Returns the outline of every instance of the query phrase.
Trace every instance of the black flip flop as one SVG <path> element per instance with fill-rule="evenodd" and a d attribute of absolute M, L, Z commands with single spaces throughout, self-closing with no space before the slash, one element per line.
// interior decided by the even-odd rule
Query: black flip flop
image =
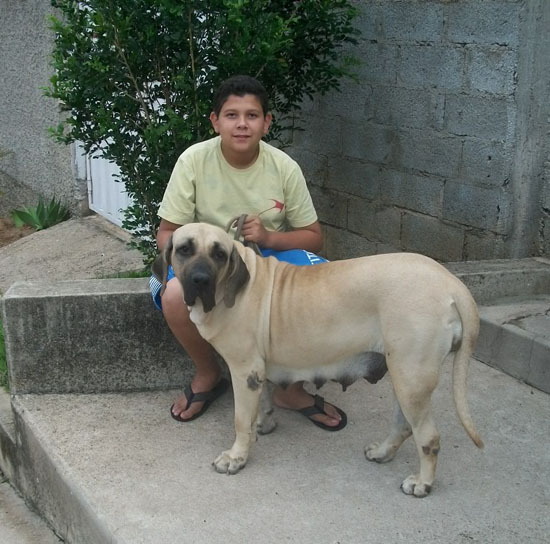
<path fill-rule="evenodd" d="M 330 426 L 310 418 L 312 416 L 318 414 L 328 415 L 324 408 L 325 403 L 324 398 L 319 395 L 314 395 L 314 405 L 297 411 L 307 417 L 312 423 L 321 428 L 328 431 L 337 431 L 343 429 L 347 423 L 347 415 L 339 408 L 333 405 L 336 410 L 340 415 L 341 419 L 339 424 L 335 426 Z"/>
<path fill-rule="evenodd" d="M 226 392 L 229 386 L 229 381 L 223 377 L 212 390 L 205 392 L 194 393 L 188 384 L 184 389 L 184 393 L 187 400 L 187 404 L 184 410 L 185 411 L 189 408 L 192 403 L 200 402 L 204 402 L 203 406 L 200 411 L 199 411 L 189 418 L 184 419 L 178 415 L 174 415 L 172 411 L 174 404 L 170 407 L 170 415 L 176 421 L 184 423 L 189 422 L 199 417 L 204 414 L 211 404 L 215 400 L 224 393 Z"/>

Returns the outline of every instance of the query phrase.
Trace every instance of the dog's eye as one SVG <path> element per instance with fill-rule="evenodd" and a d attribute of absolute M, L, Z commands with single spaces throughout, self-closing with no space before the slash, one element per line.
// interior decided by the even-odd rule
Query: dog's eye
<path fill-rule="evenodd" d="M 191 248 L 189 245 L 183 244 L 185 245 L 182 245 L 177 248 L 177 252 L 183 255 L 187 255 L 191 252 Z"/>
<path fill-rule="evenodd" d="M 226 252 L 220 249 L 219 249 L 214 251 L 214 258 L 221 261 L 225 261 L 226 257 Z"/>

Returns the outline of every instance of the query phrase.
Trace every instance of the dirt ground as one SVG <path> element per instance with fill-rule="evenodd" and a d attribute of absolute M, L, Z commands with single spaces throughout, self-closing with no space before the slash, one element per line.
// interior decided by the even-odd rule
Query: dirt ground
<path fill-rule="evenodd" d="M 8 245 L 23 237 L 33 233 L 35 229 L 29 226 L 17 227 L 14 225 L 10 217 L 0 217 L 0 248 Z"/>

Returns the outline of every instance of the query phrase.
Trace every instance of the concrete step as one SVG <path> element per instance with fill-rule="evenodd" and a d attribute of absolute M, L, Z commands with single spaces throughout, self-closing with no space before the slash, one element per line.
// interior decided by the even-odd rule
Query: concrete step
<path fill-rule="evenodd" d="M 209 467 L 212 460 L 233 442 L 232 398 L 230 394 L 216 402 L 204 416 L 191 424 L 179 424 L 171 419 L 168 411 L 177 392 L 192 374 L 191 363 L 172 338 L 150 301 L 146 280 L 101 280 L 16 284 L 3 296 L 2 307 L 13 398 L 0 395 L 0 469 L 68 543 L 171 543 L 177 541 L 240 542 L 244 540 L 268 542 L 391 542 L 403 539 L 426 542 L 543 542 L 549 531 L 550 480 L 547 438 L 550 434 L 550 405 L 547 394 L 485 365 L 474 361 L 470 382 L 470 408 L 488 448 L 478 453 L 457 422 L 451 397 L 448 366 L 434 398 L 435 415 L 443 439 L 434 497 L 415 502 L 398 491 L 399 483 L 417 468 L 417 456 L 412 439 L 406 442 L 394 462 L 380 466 L 365 462 L 362 447 L 384 437 L 391 418 L 391 387 L 387 379 L 375 386 L 358 382 L 344 395 L 331 383 L 322 392 L 348 413 L 349 425 L 341 432 L 327 434 L 298 414 L 279 410 L 276 416 L 281 424 L 273 435 L 259 438 L 245 471 L 231 478 L 218 475 Z M 544 390 L 548 374 L 535 347 L 546 342 L 544 322 L 550 287 L 550 263 L 544 259 L 449 264 L 470 288 L 481 306 L 482 328 L 477 356 Z M 509 358 L 503 345 L 517 346 L 517 337 L 528 332 L 527 345 Z"/>
<path fill-rule="evenodd" d="M 496 301 L 492 305 L 480 307 L 481 328 L 480 335 L 476 348 L 476 356 L 481 360 L 545 392 L 550 394 L 550 294 L 540 295 L 506 297 Z"/>
<path fill-rule="evenodd" d="M 14 417 L 9 394 L 0 387 L 0 466 L 6 473 L 5 475 L 0 469 L 0 541 L 4 544 L 56 544 L 62 542 L 47 525 L 42 516 L 29 509 L 23 498 L 9 483 L 15 480 L 17 470 L 15 465 L 18 459 L 16 432 Z"/>
<path fill-rule="evenodd" d="M 329 433 L 317 428 L 296 412 L 276 410 L 279 426 L 272 435 L 259 437 L 245 470 L 231 477 L 215 473 L 209 463 L 233 442 L 232 393 L 220 398 L 202 418 L 187 424 L 176 423 L 168 414 L 176 391 L 127 393 L 19 395 L 13 402 L 26 468 L 24 487 L 36 505 L 68 543 L 172 544 L 176 542 L 224 543 L 261 542 L 377 543 L 384 542 L 462 543 L 468 541 L 490 543 L 545 543 L 550 529 L 548 516 L 550 467 L 547 443 L 550 432 L 550 405 L 547 395 L 475 360 L 470 373 L 470 407 L 486 446 L 484 452 L 476 449 L 457 421 L 452 399 L 449 365 L 445 366 L 440 386 L 433 397 L 434 411 L 442 442 L 436 483 L 430 497 L 420 501 L 403 495 L 398 488 L 402 480 L 417 469 L 417 454 L 412 440 L 407 440 L 391 463 L 380 465 L 364 460 L 363 446 L 383 438 L 391 419 L 391 386 L 387 378 L 375 386 L 359 381 L 344 393 L 333 383 L 324 387 L 322 393 L 348 413 L 349 425 L 341 432 Z"/>
<path fill-rule="evenodd" d="M 470 289 L 479 306 L 481 322 L 480 334 L 476 347 L 476 358 L 511 375 L 545 392 L 550 393 L 550 260 L 541 257 L 531 259 L 486 261 L 451 263 L 446 266 L 460 278 Z"/>
<path fill-rule="evenodd" d="M 50 283 L 22 282 L 12 285 L 1 301 L 7 353 L 10 369 L 10 387 L 12 394 L 129 391 L 182 386 L 192 375 L 192 366 L 179 363 L 186 355 L 171 335 L 160 314 L 151 303 L 147 279 L 128 280 L 81 280 Z M 541 313 L 550 296 L 550 261 L 543 259 L 525 259 L 514 261 L 481 261 L 473 263 L 450 263 L 447 267 L 469 287 L 482 310 L 483 326 L 479 358 L 506 371 L 511 370 L 513 375 L 547 392 L 549 388 L 548 366 L 544 364 L 550 334 L 542 324 L 533 333 L 534 322 L 545 320 Z M 523 344 L 528 344 L 515 368 L 506 359 L 500 364 L 500 352 L 489 353 L 488 345 L 501 344 L 498 330 L 505 328 L 507 337 L 517 336 Z M 522 326 L 512 326 L 506 310 L 508 306 L 519 306 L 523 314 Z M 528 320 L 527 307 L 520 305 L 536 302 L 535 315 Z M 526 330 L 529 340 L 522 340 L 522 330 Z M 484 307 L 501 307 L 501 310 L 485 310 Z"/>
<path fill-rule="evenodd" d="M 62 542 L 47 526 L 42 518 L 30 511 L 24 501 L 10 485 L 6 478 L 4 480 L 0 472 L 0 541 L 4 544 L 59 544 Z"/>

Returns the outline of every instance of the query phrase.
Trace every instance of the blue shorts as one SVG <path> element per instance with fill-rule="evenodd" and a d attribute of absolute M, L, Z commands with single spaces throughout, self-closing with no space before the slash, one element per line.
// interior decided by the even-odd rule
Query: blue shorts
<path fill-rule="evenodd" d="M 299 266 L 311 266 L 326 262 L 327 260 L 313 253 L 303 250 L 295 249 L 280 251 L 276 251 L 269 249 L 261 249 L 262 256 L 265 257 L 273 256 L 280 261 L 285 262 Z M 151 276 L 149 283 L 154 305 L 160 310 L 162 309 L 160 292 L 162 285 L 160 281 L 155 276 Z M 168 271 L 167 281 L 175 277 L 172 266 L 169 266 Z"/>

